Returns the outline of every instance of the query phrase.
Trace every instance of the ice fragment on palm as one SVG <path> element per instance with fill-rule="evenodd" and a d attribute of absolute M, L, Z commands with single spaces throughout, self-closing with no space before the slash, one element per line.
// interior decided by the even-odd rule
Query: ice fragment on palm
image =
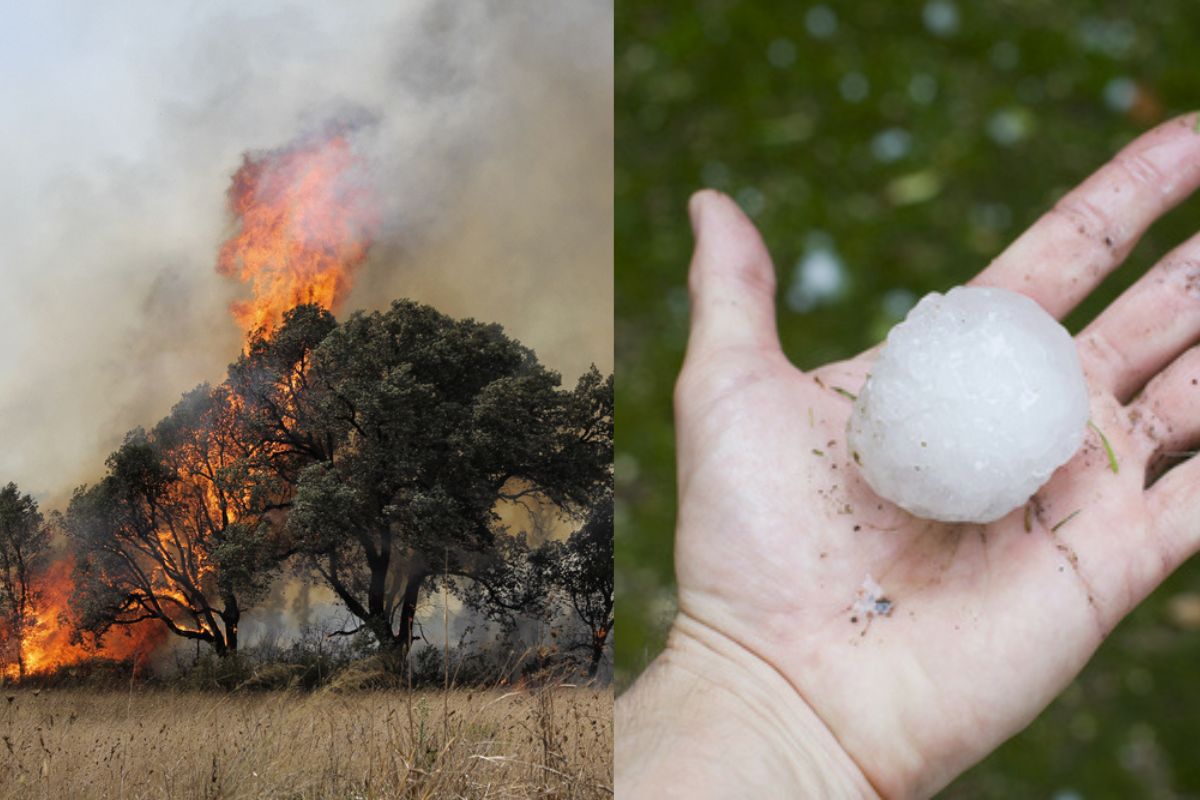
<path fill-rule="evenodd" d="M 864 614 L 869 617 L 876 616 L 890 616 L 894 603 L 886 597 L 883 589 L 868 572 L 856 594 L 856 598 L 851 609 L 859 614 Z"/>
<path fill-rule="evenodd" d="M 933 293 L 923 298 L 891 332 L 856 400 L 848 426 L 848 440 L 865 479 L 877 493 L 918 516 L 945 521 L 992 522 L 1025 503 L 1081 445 L 1088 417 L 1088 392 L 1074 343 L 1065 329 L 1031 299 L 1014 292 L 995 288 L 957 287 L 944 295 Z"/>

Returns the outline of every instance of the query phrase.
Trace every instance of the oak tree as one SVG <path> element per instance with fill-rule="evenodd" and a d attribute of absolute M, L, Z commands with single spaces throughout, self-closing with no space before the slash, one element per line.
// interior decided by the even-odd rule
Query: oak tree
<path fill-rule="evenodd" d="M 275 337 L 261 342 L 254 360 L 259 374 L 246 396 L 246 414 L 263 438 L 286 445 L 287 453 L 276 473 L 296 476 L 287 529 L 309 569 L 323 580 L 396 663 L 407 653 L 421 594 L 438 574 L 454 577 L 459 592 L 477 591 L 507 531 L 499 511 L 506 503 L 549 503 L 569 511 L 580 509 L 608 474 L 612 456 L 612 383 L 593 368 L 570 390 L 560 388 L 560 377 L 539 363 L 534 353 L 506 335 L 498 325 L 455 319 L 415 302 L 399 301 L 383 312 L 356 314 L 324 335 L 299 370 L 294 355 L 275 352 L 294 337 L 290 327 L 313 328 L 314 316 L 302 310 L 289 316 Z M 293 394 L 288 374 L 303 372 L 304 391 Z M 295 473 L 298 460 L 306 458 L 310 463 Z"/>

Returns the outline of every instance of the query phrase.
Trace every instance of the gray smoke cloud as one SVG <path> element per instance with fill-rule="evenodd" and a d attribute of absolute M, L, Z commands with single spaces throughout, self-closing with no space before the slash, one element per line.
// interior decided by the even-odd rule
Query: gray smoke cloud
<path fill-rule="evenodd" d="M 0 118 L 6 158 L 0 160 L 0 339 L 0 481 L 14 480 L 50 507 L 62 507 L 72 487 L 100 476 L 104 458 L 133 426 L 155 424 L 184 391 L 203 381 L 219 381 L 243 339 L 227 310 L 242 288 L 215 272 L 217 250 L 232 230 L 224 193 L 245 152 L 274 149 L 333 119 L 365 114 L 374 121 L 355 136 L 384 205 L 382 234 L 340 315 L 410 296 L 452 314 L 499 322 L 571 382 L 591 363 L 612 369 L 612 3 L 595 0 L 450 3 L 420 0 L 342 4 L 217 2 L 171 5 L 146 0 L 115 5 L 80 2 L 9 4 L 0 14 L 0 69 L 7 91 Z"/>

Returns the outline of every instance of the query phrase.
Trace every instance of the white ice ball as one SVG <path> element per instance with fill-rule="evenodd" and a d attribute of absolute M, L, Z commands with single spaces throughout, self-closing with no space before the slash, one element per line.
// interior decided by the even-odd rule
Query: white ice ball
<path fill-rule="evenodd" d="M 1030 298 L 1011 291 L 993 288 L 957 287 L 945 294 L 927 294 L 891 332 L 856 399 L 848 426 L 849 445 L 865 479 L 876 492 L 917 516 L 944 521 L 991 522 L 1022 506 L 1081 445 L 1089 415 L 1088 391 L 1074 343 L 1065 329 Z"/>

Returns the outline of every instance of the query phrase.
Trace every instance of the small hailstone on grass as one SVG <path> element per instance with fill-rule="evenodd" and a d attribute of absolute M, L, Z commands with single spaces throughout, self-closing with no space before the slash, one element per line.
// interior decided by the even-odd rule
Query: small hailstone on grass
<path fill-rule="evenodd" d="M 944 521 L 990 523 L 1024 504 L 1081 446 L 1088 419 L 1088 392 L 1073 340 L 1064 328 L 1031 299 L 1015 292 L 996 288 L 958 287 L 943 295 L 934 292 L 923 298 L 891 332 L 855 402 L 848 426 L 848 441 L 862 474 L 874 491 L 917 516 Z"/>

